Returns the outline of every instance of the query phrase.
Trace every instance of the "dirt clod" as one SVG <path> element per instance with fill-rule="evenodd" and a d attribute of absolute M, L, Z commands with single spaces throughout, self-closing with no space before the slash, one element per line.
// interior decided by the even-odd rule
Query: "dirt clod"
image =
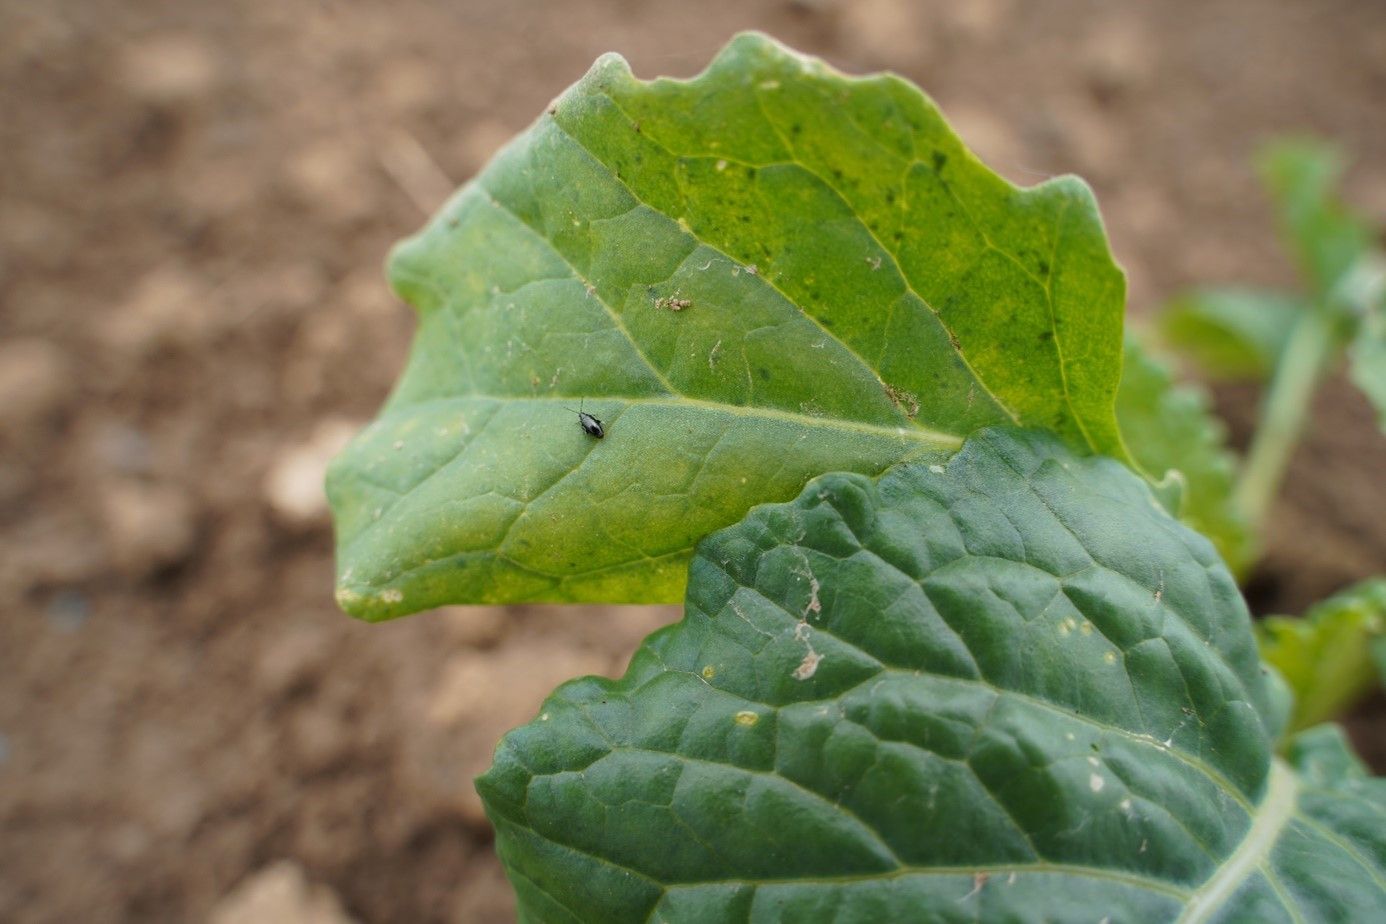
<path fill-rule="evenodd" d="M 208 924 L 353 924 L 336 895 L 328 887 L 311 882 L 303 869 L 291 861 L 281 861 L 247 878 L 213 908 L 208 918 Z"/>

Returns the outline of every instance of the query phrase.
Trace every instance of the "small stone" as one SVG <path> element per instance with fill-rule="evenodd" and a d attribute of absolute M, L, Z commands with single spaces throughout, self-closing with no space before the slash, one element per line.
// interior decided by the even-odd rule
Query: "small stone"
<path fill-rule="evenodd" d="M 90 605 L 85 595 L 73 589 L 65 589 L 56 593 L 45 609 L 45 617 L 50 625 L 62 632 L 69 633 L 74 632 L 82 628 L 90 617 Z"/>
<path fill-rule="evenodd" d="M 0 345 L 0 429 L 8 436 L 17 436 L 20 431 L 49 420 L 74 401 L 78 391 L 73 364 L 59 347 L 42 339 L 16 339 Z"/>
<path fill-rule="evenodd" d="M 299 865 L 290 861 L 279 861 L 244 880 L 214 906 L 207 919 L 210 924 L 352 924 L 336 894 L 324 885 L 312 883 Z"/>
<path fill-rule="evenodd" d="M 109 345 L 137 359 L 155 349 L 166 346 L 198 346 L 214 331 L 220 320 L 218 307 L 201 280 L 184 267 L 176 264 L 166 264 L 143 275 L 128 297 L 102 320 L 102 334 Z"/>
<path fill-rule="evenodd" d="M 329 463 L 350 441 L 362 426 L 359 422 L 338 418 L 330 418 L 319 422 L 304 440 L 282 450 L 266 476 L 264 487 L 266 499 L 271 509 L 282 521 L 294 525 L 308 525 L 326 520 L 328 508 L 324 487 L 324 479 Z"/>
<path fill-rule="evenodd" d="M 871 65 L 896 65 L 927 60 L 930 56 L 930 42 L 932 31 L 929 27 L 925 5 L 909 0 L 855 0 L 842 5 L 839 14 L 843 38 L 852 51 L 866 58 Z"/>
<path fill-rule="evenodd" d="M 87 454 L 99 470 L 116 472 L 125 475 L 147 475 L 152 471 L 154 460 L 153 448 L 147 433 L 123 422 L 112 420 L 95 421 L 86 438 Z"/>
<path fill-rule="evenodd" d="M 950 39 L 981 43 L 997 37 L 1004 29 L 1013 12 L 1010 0 L 970 0 L 965 3 L 947 4 L 941 7 L 942 19 L 940 26 Z"/>
<path fill-rule="evenodd" d="M 1142 30 L 1141 24 L 1131 17 L 1100 21 L 1083 42 L 1080 66 L 1089 83 L 1101 99 L 1113 98 L 1120 94 L 1129 92 L 1148 82 L 1154 69 L 1153 52 L 1156 46 Z"/>
<path fill-rule="evenodd" d="M 402 57 L 392 60 L 384 61 L 376 79 L 372 81 L 374 93 L 380 102 L 392 112 L 403 113 L 417 112 L 424 109 L 438 98 L 437 87 L 438 74 L 435 66 L 428 61 Z"/>
<path fill-rule="evenodd" d="M 285 168 L 285 179 L 291 192 L 304 203 L 319 210 L 330 220 L 347 222 L 368 217 L 377 206 L 373 177 L 374 171 L 366 162 L 366 156 L 342 138 L 322 138 L 301 149 L 289 158 Z"/>
<path fill-rule="evenodd" d="M 183 561 L 191 552 L 196 536 L 196 517 L 193 504 L 186 493 L 172 486 L 128 480 L 117 480 L 107 485 L 103 493 L 102 511 L 110 559 L 121 572 L 141 577 Z"/>
<path fill-rule="evenodd" d="M 186 103 L 205 96 L 212 90 L 218 78 L 219 64 L 214 47 L 201 38 L 184 34 L 165 34 L 155 36 L 125 47 L 120 63 L 121 80 L 131 93 L 146 102 L 165 105 Z"/>

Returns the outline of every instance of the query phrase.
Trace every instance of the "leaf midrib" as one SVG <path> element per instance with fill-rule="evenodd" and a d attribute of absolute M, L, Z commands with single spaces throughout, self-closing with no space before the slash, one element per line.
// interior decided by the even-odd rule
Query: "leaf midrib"
<path fill-rule="evenodd" d="M 1178 924 L 1202 924 L 1213 919 L 1231 897 L 1244 883 L 1249 874 L 1263 863 L 1277 843 L 1284 827 L 1296 813 L 1298 782 L 1294 773 L 1278 757 L 1272 760 L 1265 796 L 1252 815 L 1252 825 L 1235 850 L 1210 878 L 1192 894 Z"/>

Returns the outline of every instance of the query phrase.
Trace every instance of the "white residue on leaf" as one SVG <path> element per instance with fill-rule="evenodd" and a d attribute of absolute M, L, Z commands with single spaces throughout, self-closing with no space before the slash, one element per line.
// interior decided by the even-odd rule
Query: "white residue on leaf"
<path fill-rule="evenodd" d="M 986 872 L 976 872 L 973 877 L 973 887 L 970 892 L 958 899 L 959 902 L 967 901 L 980 893 L 990 877 L 990 874 Z"/>
<path fill-rule="evenodd" d="M 728 164 L 725 159 L 720 159 L 715 163 L 715 168 L 718 172 L 722 172 L 727 168 Z"/>
<path fill-rule="evenodd" d="M 944 474 L 945 470 L 944 466 L 939 464 L 934 464 L 929 466 L 929 472 L 936 474 Z"/>
<path fill-rule="evenodd" d="M 814 574 L 806 556 L 800 549 L 799 554 L 803 567 L 795 569 L 794 574 L 807 580 L 809 584 L 809 599 L 802 612 L 802 619 L 807 620 L 811 614 L 817 614 L 821 613 L 822 608 L 819 596 L 821 585 Z M 804 529 L 803 524 L 799 524 L 799 539 L 803 536 Z M 796 637 L 798 637 L 798 631 L 796 627 Z M 799 640 L 805 641 L 806 637 Z M 800 624 L 806 626 L 805 622 Z"/>
<path fill-rule="evenodd" d="M 719 339 L 709 352 L 708 359 L 709 370 L 714 370 L 717 363 L 720 358 L 723 340 Z"/>
<path fill-rule="evenodd" d="M 383 602 L 393 604 L 402 602 L 403 598 L 403 593 L 399 590 L 392 587 L 381 592 L 379 596 Z"/>
<path fill-rule="evenodd" d="M 815 674 L 819 664 L 824 657 L 811 649 L 805 655 L 796 669 L 792 672 L 792 676 L 796 679 L 801 681 L 809 679 Z"/>
<path fill-rule="evenodd" d="M 794 632 L 795 639 L 804 644 L 807 650 L 801 661 L 792 673 L 794 679 L 802 681 L 812 678 L 824 656 L 815 651 L 810 640 L 812 629 L 806 620 L 801 620 L 796 624 Z"/>
<path fill-rule="evenodd" d="M 1090 774 L 1089 784 L 1092 792 L 1097 793 L 1101 791 L 1105 785 L 1105 781 L 1103 777 L 1097 773 Z"/>
<path fill-rule="evenodd" d="M 816 578 L 809 574 L 810 588 L 810 598 L 806 606 L 804 613 L 806 618 L 810 612 L 816 614 L 821 613 L 821 603 L 819 599 L 819 595 L 820 585 Z"/>

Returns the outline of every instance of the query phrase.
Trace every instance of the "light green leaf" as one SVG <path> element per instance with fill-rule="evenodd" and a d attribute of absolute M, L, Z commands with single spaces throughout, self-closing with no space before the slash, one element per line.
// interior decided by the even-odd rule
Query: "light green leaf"
<path fill-rule="evenodd" d="M 1379 427 L 1386 432 L 1386 295 L 1379 292 L 1378 296 L 1362 318 L 1353 342 L 1349 349 L 1349 371 L 1351 379 L 1367 396 L 1377 411 Z"/>
<path fill-rule="evenodd" d="M 1258 158 L 1263 178 L 1277 206 L 1283 231 L 1318 302 L 1326 308 L 1337 299 L 1336 287 L 1354 270 L 1371 245 L 1372 235 L 1368 226 L 1344 206 L 1338 197 L 1337 186 L 1342 170 L 1342 160 L 1337 150 L 1321 142 L 1306 138 L 1281 140 L 1264 147 Z"/>
<path fill-rule="evenodd" d="M 790 504 L 756 507 L 743 522 L 702 542 L 692 565 L 684 620 L 647 638 L 622 680 L 583 679 L 560 687 L 534 722 L 508 735 L 479 785 L 526 922 L 681 922 L 1088 921 L 1338 921 L 1371 919 L 1386 902 L 1386 794 L 1318 740 L 1303 745 L 1304 780 L 1271 754 L 1280 725 L 1236 585 L 1206 540 L 1165 515 L 1144 483 L 1111 459 L 1076 459 L 1050 435 L 995 429 L 976 435 L 946 466 L 898 465 L 877 481 L 852 474 L 823 475 Z"/>
<path fill-rule="evenodd" d="M 977 427 L 1012 422 L 1051 428 L 1078 446 L 1124 457 L 1115 419 L 1124 290 L 1089 189 L 1071 176 L 1019 190 L 977 162 L 919 90 L 895 76 L 851 79 L 758 35 L 742 35 L 693 81 L 636 81 L 622 58 L 607 55 L 391 258 L 396 290 L 419 310 L 420 326 L 408 366 L 381 416 L 340 458 L 328 476 L 339 546 L 339 601 L 352 614 L 378 620 L 449 602 L 546 600 L 669 601 L 679 599 L 694 542 L 761 502 L 793 498 L 811 476 L 833 469 L 875 474 L 903 458 L 945 458 Z M 581 408 L 605 422 L 605 440 L 587 437 L 570 408 Z"/>
<path fill-rule="evenodd" d="M 1358 584 L 1313 606 L 1302 618 L 1272 617 L 1260 621 L 1257 626 L 1262 658 L 1277 669 L 1288 684 L 1295 701 L 1289 728 L 1293 731 L 1337 718 L 1380 682 L 1373 661 L 1373 648 L 1386 642 L 1386 578 L 1375 578 Z"/>
<path fill-rule="evenodd" d="M 1221 379 L 1267 379 L 1274 370 L 1300 312 L 1308 309 L 1302 297 L 1273 291 L 1230 288 L 1193 290 L 1171 302 L 1160 316 L 1161 333 L 1168 342 L 1192 358 L 1206 375 Z"/>
<path fill-rule="evenodd" d="M 1237 462 L 1226 446 L 1225 428 L 1210 412 L 1206 393 L 1194 384 L 1176 384 L 1168 368 L 1144 350 L 1132 336 L 1127 339 L 1122 383 L 1117 398 L 1118 416 L 1128 451 L 1145 472 L 1158 479 L 1172 473 L 1183 483 L 1179 505 L 1170 511 L 1191 527 L 1211 538 L 1233 573 L 1241 575 L 1255 558 L 1254 542 L 1247 523 L 1233 499 Z"/>

